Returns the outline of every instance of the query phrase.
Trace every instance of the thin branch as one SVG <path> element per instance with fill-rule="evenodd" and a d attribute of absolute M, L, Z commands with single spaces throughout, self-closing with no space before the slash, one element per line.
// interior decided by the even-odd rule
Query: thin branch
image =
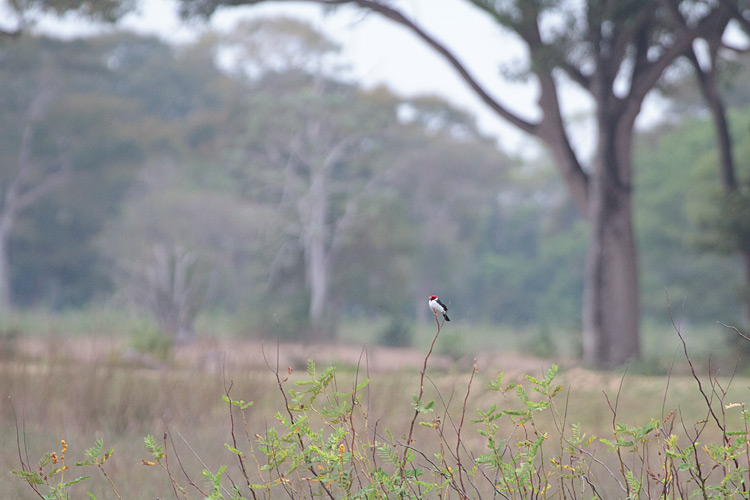
<path fill-rule="evenodd" d="M 663 73 L 675 60 L 684 55 L 696 38 L 718 36 L 715 32 L 716 23 L 726 16 L 721 9 L 713 9 L 696 23 L 692 26 L 688 26 L 687 21 L 681 16 L 672 16 L 674 33 L 672 45 L 664 47 L 660 56 L 652 61 L 645 61 L 638 66 L 638 71 L 634 73 L 632 80 L 633 82 L 628 95 L 628 101 L 640 104 L 648 93 L 652 89 Z M 674 6 L 666 0 L 662 2 L 668 11 Z"/>
<path fill-rule="evenodd" d="M 184 467 L 180 458 L 176 451 L 176 447 L 169 428 L 169 426 L 165 425 L 170 442 L 175 453 L 175 457 L 182 472 L 188 482 L 188 484 L 196 489 L 200 493 L 205 496 L 209 496 L 199 486 L 192 481 Z M 203 461 L 196 452 L 190 445 L 181 433 L 177 429 L 177 433 L 183 442 L 198 460 L 200 462 L 204 469 L 209 470 L 208 466 Z"/>
<path fill-rule="evenodd" d="M 230 420 L 230 433 L 232 440 L 232 446 L 236 451 L 238 448 L 237 440 L 235 434 L 235 427 L 232 404 L 230 393 L 233 386 L 233 381 L 230 381 L 229 386 L 227 386 L 225 366 L 222 367 L 223 384 L 226 398 L 227 398 L 228 409 Z M 245 484 L 249 485 L 251 482 L 241 453 L 235 453 L 242 473 L 245 480 Z M 255 500 L 256 494 L 254 490 L 250 489 L 252 495 Z"/>
<path fill-rule="evenodd" d="M 30 462 L 28 458 L 28 452 L 26 448 L 25 418 L 22 419 L 23 434 L 23 441 L 26 458 L 26 462 L 24 462 L 21 451 L 21 446 L 17 414 L 11 397 L 9 396 L 8 398 L 14 418 L 16 433 L 17 449 L 19 461 L 24 472 L 32 472 L 30 466 Z M 45 498 L 38 490 L 36 486 L 30 482 L 28 482 L 29 485 L 39 498 Z"/>
<path fill-rule="evenodd" d="M 170 470 L 167 449 L 168 451 L 167 440 L 168 433 L 164 431 L 163 436 L 163 454 L 165 466 L 166 471 L 170 481 L 175 497 L 179 500 L 179 496 L 177 492 L 177 488 L 178 486 L 175 479 Z M 183 496 L 187 499 L 186 493 L 183 490 Z"/>
<path fill-rule="evenodd" d="M 461 417 L 457 432 L 456 454 L 459 476 L 459 482 L 463 490 L 466 490 L 463 481 L 463 468 L 460 455 L 460 448 L 462 444 L 461 437 L 461 432 L 463 427 L 468 400 L 470 393 L 471 387 L 474 377 L 478 370 L 476 357 L 474 359 L 473 369 L 467 387 L 467 389 L 462 408 Z"/>
<path fill-rule="evenodd" d="M 311 2 L 332 6 L 338 6 L 348 4 L 353 4 L 376 13 L 406 28 L 436 52 L 457 72 L 460 77 L 490 109 L 519 129 L 531 135 L 536 135 L 538 124 L 529 121 L 512 112 L 493 97 L 489 93 L 479 82 L 453 52 L 400 11 L 390 5 L 374 0 L 304 0 Z M 246 0 L 232 3 L 234 5 L 240 4 L 253 5 L 268 2 L 272 0 Z M 276 0 L 282 2 L 291 0 Z"/>
<path fill-rule="evenodd" d="M 750 337 L 749 337 L 743 333 L 737 328 L 734 326 L 727 325 L 723 323 L 717 321 L 717 323 L 726 328 L 734 330 L 738 335 L 747 341 L 750 342 Z"/>
<path fill-rule="evenodd" d="M 682 344 L 684 355 L 688 363 L 691 374 L 698 386 L 699 391 L 703 398 L 707 406 L 708 412 L 724 435 L 724 439 L 726 440 L 726 432 L 714 410 L 711 401 L 705 391 L 702 383 L 696 372 L 691 358 L 688 352 L 687 344 L 682 334 L 680 327 L 680 323 L 676 322 L 672 314 L 671 305 L 668 294 L 665 288 L 665 292 L 667 295 L 667 303 L 670 319 L 675 330 Z"/>
<path fill-rule="evenodd" d="M 420 408 L 424 391 L 424 380 L 428 361 L 433 351 L 434 346 L 440 333 L 442 325 L 438 319 L 437 313 L 435 313 L 435 318 L 437 325 L 437 331 L 426 357 L 425 357 L 420 379 L 420 387 L 419 394 L 417 398 L 415 412 L 411 421 L 406 442 L 407 446 L 411 444 L 415 424 L 420 412 Z M 404 481 L 406 463 L 407 463 L 408 448 L 405 447 L 400 469 L 401 480 Z"/>
<path fill-rule="evenodd" d="M 725 8 L 731 13 L 732 17 L 735 21 L 739 23 L 743 30 L 745 30 L 746 34 L 750 34 L 750 19 L 744 16 L 739 7 L 739 3 L 735 0 L 720 0 L 721 5 Z M 747 8 L 744 9 L 747 11 Z"/>
<path fill-rule="evenodd" d="M 274 373 L 278 388 L 284 400 L 284 405 L 290 420 L 290 424 L 295 421 L 289 402 L 288 397 L 282 384 L 287 381 L 288 377 L 282 380 L 279 374 L 280 339 L 277 336 L 276 369 L 271 368 L 266 357 L 264 349 L 262 347 L 262 352 L 263 358 L 267 366 Z M 335 500 L 332 493 L 326 484 L 320 481 L 317 481 L 325 492 L 330 500 Z M 298 443 L 300 446 L 300 450 L 304 450 L 305 446 L 301 435 L 298 431 L 296 434 Z M 308 469 L 315 478 L 319 477 L 315 471 L 313 466 L 309 465 Z M 308 482 L 311 496 L 314 496 L 310 482 Z"/>

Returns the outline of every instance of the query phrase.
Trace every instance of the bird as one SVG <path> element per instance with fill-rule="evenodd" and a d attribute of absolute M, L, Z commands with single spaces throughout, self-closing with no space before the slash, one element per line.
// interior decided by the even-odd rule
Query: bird
<path fill-rule="evenodd" d="M 435 315 L 437 320 L 437 314 L 442 314 L 446 322 L 450 320 L 447 314 L 448 307 L 442 302 L 440 300 L 436 295 L 431 295 L 429 298 L 428 304 L 430 308 Z"/>

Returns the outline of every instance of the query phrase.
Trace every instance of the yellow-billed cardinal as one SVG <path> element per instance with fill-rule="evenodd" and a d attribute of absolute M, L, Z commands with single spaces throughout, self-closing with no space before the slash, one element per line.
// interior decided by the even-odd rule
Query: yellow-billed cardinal
<path fill-rule="evenodd" d="M 431 295 L 429 298 L 428 304 L 430 308 L 436 316 L 436 319 L 438 314 L 442 314 L 446 322 L 450 320 L 447 314 L 448 307 L 443 303 L 440 300 L 436 295 Z"/>

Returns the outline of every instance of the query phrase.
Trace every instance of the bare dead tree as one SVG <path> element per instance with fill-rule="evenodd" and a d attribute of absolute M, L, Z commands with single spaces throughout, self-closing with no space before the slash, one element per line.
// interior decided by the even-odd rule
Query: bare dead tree
<path fill-rule="evenodd" d="M 138 298 L 147 304 L 153 313 L 162 332 L 171 336 L 176 343 L 190 342 L 194 334 L 194 322 L 203 304 L 206 292 L 206 274 L 197 255 L 179 246 L 169 246 L 162 244 L 157 244 L 152 247 L 151 260 L 139 266 L 140 272 L 140 284 Z"/>

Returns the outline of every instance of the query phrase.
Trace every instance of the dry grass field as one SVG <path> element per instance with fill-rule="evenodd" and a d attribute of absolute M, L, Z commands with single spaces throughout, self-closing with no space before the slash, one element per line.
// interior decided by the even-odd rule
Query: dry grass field
<path fill-rule="evenodd" d="M 220 464 L 228 464 L 228 476 L 237 481 L 236 459 L 224 445 L 231 442 L 229 412 L 221 397 L 230 385 L 232 398 L 256 402 L 246 413 L 249 436 L 277 425 L 275 414 L 285 407 L 273 372 L 290 377 L 284 387 L 293 388 L 295 381 L 304 379 L 307 360 L 312 358 L 319 367 L 336 366 L 334 389 L 344 392 L 366 377 L 372 381 L 362 395 L 368 421 L 399 435 L 405 432 L 414 410 L 410 402 L 419 389 L 419 376 L 426 350 L 348 345 L 314 345 L 203 338 L 188 346 L 176 347 L 168 359 L 159 359 L 134 352 L 126 338 L 87 336 L 20 336 L 0 363 L 0 443 L 0 488 L 3 498 L 39 498 L 22 480 L 10 474 L 22 461 L 35 465 L 44 452 L 61 452 L 61 440 L 66 440 L 69 463 L 83 459 L 84 450 L 102 438 L 105 448 L 114 447 L 114 453 L 104 467 L 123 499 L 176 498 L 167 475 L 156 467 L 142 465 L 150 456 L 142 447 L 144 435 L 152 435 L 163 445 L 164 433 L 169 430 L 168 447 L 174 474 L 202 481 L 202 469 L 218 470 Z M 706 406 L 683 359 L 677 359 L 672 377 L 589 371 L 565 360 L 555 381 L 564 387 L 556 403 L 567 424 L 579 423 L 588 435 L 613 438 L 613 404 L 617 400 L 617 422 L 629 425 L 645 425 L 652 418 L 663 420 L 674 410 L 688 430 L 707 418 Z M 487 389 L 486 383 L 503 371 L 506 382 L 528 383 L 525 374 L 542 377 L 553 361 L 511 351 L 482 351 L 476 355 L 478 369 L 466 405 L 468 418 L 474 418 L 476 409 L 486 409 L 493 403 L 513 407 L 513 401 Z M 456 419 L 461 410 L 474 363 L 474 356 L 452 357 L 435 353 L 430 359 L 425 383 L 426 399 L 436 400 L 435 414 L 445 420 Z M 87 491 L 100 498 L 115 498 L 104 477 L 94 470 L 70 471 L 70 478 L 86 473 L 92 478 L 71 488 L 74 498 L 84 498 Z M 719 378 L 728 402 L 746 402 L 750 380 Z M 468 423 L 463 435 L 466 445 L 481 450 L 483 439 Z M 415 444 L 427 442 L 426 430 L 417 428 Z M 730 425 L 739 425 L 738 416 L 727 411 Z M 545 425 L 545 416 L 540 416 L 540 425 Z"/>

